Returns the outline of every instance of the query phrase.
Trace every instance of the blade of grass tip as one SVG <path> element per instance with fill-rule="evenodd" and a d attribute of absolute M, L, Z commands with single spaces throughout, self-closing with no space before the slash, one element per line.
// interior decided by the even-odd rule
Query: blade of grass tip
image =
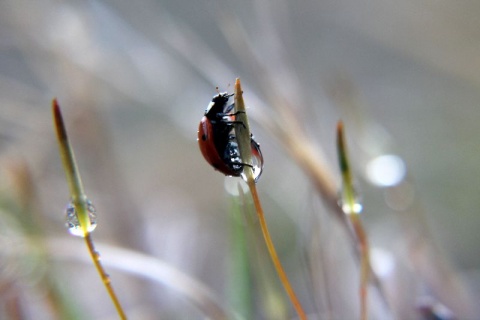
<path fill-rule="evenodd" d="M 296 295 L 284 270 L 279 259 L 268 229 L 259 197 L 257 191 L 252 167 L 248 166 L 244 166 L 244 174 L 252 196 L 259 220 L 265 242 L 273 263 L 280 279 L 298 315 L 301 320 L 307 319 L 306 315 Z M 250 164 L 252 163 L 251 145 L 251 135 L 243 97 L 243 92 L 241 86 L 240 79 L 237 78 L 235 82 L 234 93 L 236 120 L 245 124 L 235 126 L 235 132 L 241 158 L 243 163 Z"/>
<path fill-rule="evenodd" d="M 235 126 L 235 134 L 237 141 L 241 157 L 243 163 L 247 163 L 248 164 L 252 163 L 251 140 L 251 136 L 249 124 L 245 106 L 243 99 L 243 92 L 241 86 L 240 79 L 236 78 L 234 89 L 234 93 L 235 113 L 236 113 L 235 120 L 244 124 Z M 246 177 L 247 184 L 250 181 L 255 182 L 253 171 L 252 167 L 248 166 L 244 166 L 243 173 Z"/>
<path fill-rule="evenodd" d="M 75 159 L 74 153 L 69 141 L 61 112 L 60 107 L 56 99 L 52 100 L 52 109 L 55 126 L 59 145 L 59 149 L 63 164 L 75 212 L 85 241 L 93 262 L 112 301 L 120 318 L 127 319 L 122 307 L 111 284 L 111 280 L 100 262 L 100 254 L 95 250 L 93 240 L 91 236 L 92 225 L 90 220 L 90 216 L 88 207 L 87 198 L 84 192 L 83 186 Z"/>
<path fill-rule="evenodd" d="M 74 153 L 69 141 L 59 105 L 56 99 L 53 99 L 52 104 L 52 109 L 59 146 L 59 150 L 64 168 L 68 185 L 69 187 L 72 200 L 79 223 L 84 237 L 88 234 L 91 229 L 91 224 L 87 207 L 87 198 L 84 192 L 83 186 L 75 159 Z"/>
<path fill-rule="evenodd" d="M 360 249 L 361 258 L 360 275 L 360 288 L 359 292 L 360 302 L 360 309 L 361 319 L 363 320 L 367 319 L 368 312 L 367 305 L 368 292 L 367 289 L 370 271 L 369 250 L 368 238 L 360 218 L 360 213 L 362 209 L 361 205 L 357 201 L 352 181 L 352 177 L 346 147 L 343 126 L 343 124 L 340 120 L 337 125 L 337 148 L 339 164 L 342 176 L 342 197 L 341 201 L 342 205 L 342 209 L 349 219 L 354 230 Z"/>

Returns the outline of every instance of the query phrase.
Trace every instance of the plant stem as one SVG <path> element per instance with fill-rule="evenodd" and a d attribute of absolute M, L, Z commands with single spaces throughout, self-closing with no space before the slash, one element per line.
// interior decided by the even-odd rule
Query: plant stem
<path fill-rule="evenodd" d="M 244 172 L 254 203 L 259 220 L 264 239 L 269 253 L 275 268 L 282 283 L 298 315 L 301 320 L 306 320 L 307 318 L 305 313 L 292 287 L 279 259 L 270 235 L 258 195 L 252 168 L 248 166 L 244 166 Z M 248 120 L 243 99 L 243 94 L 241 86 L 240 79 L 237 78 L 235 84 L 234 90 L 235 94 L 235 102 L 236 120 L 242 122 L 245 126 L 235 126 L 236 136 L 242 161 L 244 163 L 251 163 L 251 145 L 250 143 L 251 137 Z"/>
<path fill-rule="evenodd" d="M 230 231 L 229 266 L 228 289 L 230 305 L 241 315 L 243 319 L 252 319 L 252 301 L 251 293 L 252 285 L 251 274 L 249 266 L 249 258 L 247 250 L 247 235 L 242 220 L 242 213 L 240 209 L 240 200 L 236 197 L 232 197 L 232 203 L 229 216 L 230 224 Z"/>
<path fill-rule="evenodd" d="M 360 289 L 359 296 L 360 294 L 361 316 L 360 320 L 365 320 L 369 317 L 367 316 L 368 310 L 368 304 L 367 306 L 368 296 L 367 289 L 370 271 L 369 254 L 369 248 L 368 239 L 358 214 L 350 214 L 350 220 L 357 236 L 360 250 L 361 257 L 360 276 Z"/>
<path fill-rule="evenodd" d="M 52 102 L 52 108 L 56 132 L 59 145 L 59 152 L 61 156 L 69 189 L 73 204 L 75 208 L 76 214 L 83 232 L 84 236 L 89 232 L 91 225 L 89 215 L 87 210 L 86 197 L 84 191 L 82 182 L 75 159 L 75 156 L 72 148 L 70 144 L 59 105 L 55 98 Z"/>
<path fill-rule="evenodd" d="M 75 159 L 74 153 L 69 141 L 61 112 L 60 107 L 56 99 L 52 100 L 52 108 L 54 121 L 59 145 L 59 149 L 71 195 L 76 214 L 82 230 L 84 238 L 92 259 L 112 301 L 119 315 L 122 320 L 127 319 L 119 301 L 111 284 L 111 279 L 105 271 L 100 261 L 100 254 L 95 250 L 90 231 L 91 224 L 89 214 L 87 208 L 87 198 L 85 194 L 82 182 Z"/>
<path fill-rule="evenodd" d="M 301 320 L 306 320 L 307 318 L 305 313 L 295 293 L 283 268 L 276 251 L 268 229 L 262 206 L 257 193 L 256 185 L 254 179 L 247 181 L 251 193 L 259 220 L 264 239 L 269 253 L 275 268 L 282 283 L 298 315 Z"/>
<path fill-rule="evenodd" d="M 110 276 L 106 272 L 100 260 L 100 254 L 95 249 L 94 245 L 93 240 L 89 232 L 84 238 L 90 254 L 92 259 L 106 289 L 111 299 L 114 304 L 120 319 L 125 320 L 127 319 L 122 307 L 114 290 L 112 286 Z"/>
<path fill-rule="evenodd" d="M 368 238 L 360 218 L 360 214 L 361 210 L 358 203 L 356 203 L 356 197 L 353 185 L 351 172 L 346 147 L 343 126 L 343 124 L 340 120 L 337 125 L 337 147 L 340 170 L 341 170 L 343 187 L 342 190 L 342 202 L 344 202 L 342 208 L 349 220 L 356 236 L 360 251 L 360 287 L 359 291 L 360 303 L 360 320 L 366 320 L 368 317 L 368 282 L 370 274 L 370 263 Z"/>

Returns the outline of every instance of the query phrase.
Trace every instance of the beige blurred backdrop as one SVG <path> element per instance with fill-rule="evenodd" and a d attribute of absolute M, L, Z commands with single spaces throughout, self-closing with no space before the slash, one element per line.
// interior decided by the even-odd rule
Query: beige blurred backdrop
<path fill-rule="evenodd" d="M 480 1 L 296 1 L 155 1 L 151 0 L 129 1 L 6 1 L 0 1 L 0 161 L 3 193 L 8 195 L 15 184 L 15 171 L 24 164 L 31 173 L 36 200 L 35 213 L 41 217 L 46 238 L 67 237 L 63 212 L 69 196 L 58 152 L 51 117 L 51 98 L 58 97 L 87 192 L 98 210 L 98 226 L 94 236 L 97 241 L 126 247 L 158 257 L 203 282 L 219 295 L 225 290 L 228 229 L 226 219 L 230 202 L 224 184 L 231 180 L 214 171 L 201 157 L 196 140 L 197 125 L 217 86 L 222 91 L 231 91 L 235 78 L 241 77 L 255 135 L 262 147 L 266 166 L 258 186 L 278 245 L 283 249 L 309 242 L 309 220 L 326 209 L 313 190 L 310 178 L 283 147 L 282 138 L 272 133 L 265 124 L 277 117 L 270 87 L 264 85 L 265 77 L 286 97 L 309 139 L 323 152 L 334 183 L 340 189 L 335 150 L 335 122 L 343 118 L 364 210 L 364 220 L 373 245 L 413 274 L 416 267 L 394 252 L 408 252 L 407 230 L 421 221 L 421 229 L 467 286 L 473 300 L 480 298 L 480 195 L 480 106 Z M 170 316 L 178 310 L 169 302 L 182 300 L 164 288 L 140 281 L 118 284 L 128 306 L 144 307 L 153 320 L 160 311 Z M 297 265 L 296 259 L 305 255 L 298 253 L 285 256 L 288 271 L 296 274 L 300 293 L 310 313 L 316 313 L 317 300 L 313 298 L 306 258 Z M 98 318 L 113 318 L 99 284 L 95 298 L 79 283 L 80 303 Z M 372 183 L 371 161 L 383 155 L 398 155 L 379 175 L 400 175 L 398 182 Z M 85 265 L 66 263 L 58 279 L 70 279 L 85 271 L 93 281 L 97 275 Z M 416 295 L 443 296 L 430 286 L 409 279 Z M 186 318 L 202 318 L 189 306 L 179 314 Z M 4 220 L 2 230 L 8 229 L 9 220 Z M 323 234 L 328 244 L 336 241 Z"/>

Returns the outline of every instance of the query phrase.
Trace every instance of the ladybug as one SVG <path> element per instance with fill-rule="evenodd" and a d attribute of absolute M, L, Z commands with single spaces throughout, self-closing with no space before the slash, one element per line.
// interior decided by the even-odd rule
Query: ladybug
<path fill-rule="evenodd" d="M 235 113 L 231 113 L 235 104 L 228 104 L 229 99 L 234 95 L 225 92 L 214 96 L 207 108 L 200 122 L 198 132 L 198 141 L 201 152 L 207 162 L 217 170 L 228 176 L 241 176 L 244 165 L 251 166 L 254 170 L 255 182 L 260 177 L 263 167 L 263 156 L 260 149 L 260 146 L 251 135 L 251 149 L 254 165 L 246 164 L 242 163 L 238 146 L 234 131 L 234 125 L 238 124 L 243 125 L 243 122 L 235 121 Z"/>

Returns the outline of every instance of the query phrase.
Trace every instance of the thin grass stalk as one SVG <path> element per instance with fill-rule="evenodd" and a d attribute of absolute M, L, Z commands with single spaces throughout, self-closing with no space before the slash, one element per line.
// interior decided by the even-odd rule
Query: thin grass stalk
<path fill-rule="evenodd" d="M 247 241 L 248 241 L 242 219 L 242 211 L 240 205 L 240 193 L 239 196 L 232 197 L 232 203 L 229 217 L 230 223 L 230 241 L 229 259 L 230 263 L 229 268 L 230 275 L 228 278 L 228 291 L 230 303 L 234 310 L 242 316 L 242 319 L 252 319 L 252 296 L 251 298 L 252 283 L 251 274 L 249 266 L 249 256 L 247 251 L 248 247 Z"/>
<path fill-rule="evenodd" d="M 95 250 L 94 243 L 90 232 L 84 238 L 89 251 L 90 255 L 106 289 L 117 311 L 120 318 L 123 319 L 127 319 L 127 318 L 124 312 L 121 304 L 115 292 L 111 283 L 111 279 L 105 270 L 100 260 L 100 256 L 99 252 Z"/>
<path fill-rule="evenodd" d="M 111 279 L 103 267 L 100 261 L 100 254 L 95 250 L 93 240 L 90 233 L 91 225 L 89 214 L 87 208 L 87 199 L 75 159 L 74 153 L 69 142 L 66 130 L 60 108 L 56 99 L 52 100 L 52 108 L 55 126 L 59 145 L 59 149 L 65 172 L 67 181 L 69 185 L 71 197 L 75 210 L 85 241 L 93 262 L 112 301 L 121 320 L 127 319 L 127 318 L 120 303 L 111 283 Z"/>
<path fill-rule="evenodd" d="M 254 271 L 252 275 L 256 288 L 258 288 L 260 297 L 257 302 L 262 310 L 263 319 L 288 319 L 289 307 L 287 304 L 288 295 L 286 297 L 280 287 L 282 284 L 278 282 L 278 277 L 272 263 L 269 255 L 264 255 L 268 251 L 264 240 L 261 228 L 258 228 L 258 217 L 251 197 L 246 197 L 242 187 L 239 182 L 238 187 L 239 194 L 243 204 L 245 204 L 243 212 L 247 229 L 246 231 L 248 239 L 249 255 L 251 258 L 251 267 Z"/>
<path fill-rule="evenodd" d="M 111 268 L 133 277 L 137 277 L 166 287 L 188 301 L 202 312 L 205 318 L 215 320 L 238 319 L 235 314 L 231 313 L 227 307 L 222 304 L 222 301 L 209 287 L 158 258 L 132 250 L 111 245 L 97 242 L 97 246 L 101 247 L 106 258 L 102 263 L 109 268 Z M 85 254 L 77 253 L 80 248 L 80 244 L 70 238 L 61 237 L 47 239 L 48 249 L 52 258 L 62 261 L 77 261 L 83 263 L 88 263 L 91 258 Z"/>
<path fill-rule="evenodd" d="M 366 320 L 368 317 L 368 283 L 370 271 L 369 252 L 369 247 L 367 235 L 361 221 L 360 216 L 361 209 L 359 207 L 353 186 L 352 176 L 347 153 L 343 127 L 343 123 L 340 121 L 337 126 L 337 149 L 340 169 L 342 176 L 342 208 L 349 220 L 356 235 L 360 252 L 360 259 L 361 263 L 360 268 L 360 288 L 359 292 L 360 304 L 360 320 Z"/>
<path fill-rule="evenodd" d="M 253 170 L 250 166 L 244 166 L 244 172 L 259 220 L 262 231 L 267 248 L 275 268 L 282 283 L 300 319 L 305 320 L 307 319 L 306 315 L 296 295 L 283 268 L 271 238 L 256 187 Z M 243 123 L 245 126 L 235 126 L 236 135 L 242 162 L 247 164 L 252 163 L 251 146 L 251 137 L 248 120 L 246 113 L 245 105 L 243 101 L 243 94 L 241 86 L 240 79 L 237 78 L 235 84 L 234 90 L 235 104 L 236 120 Z"/>

